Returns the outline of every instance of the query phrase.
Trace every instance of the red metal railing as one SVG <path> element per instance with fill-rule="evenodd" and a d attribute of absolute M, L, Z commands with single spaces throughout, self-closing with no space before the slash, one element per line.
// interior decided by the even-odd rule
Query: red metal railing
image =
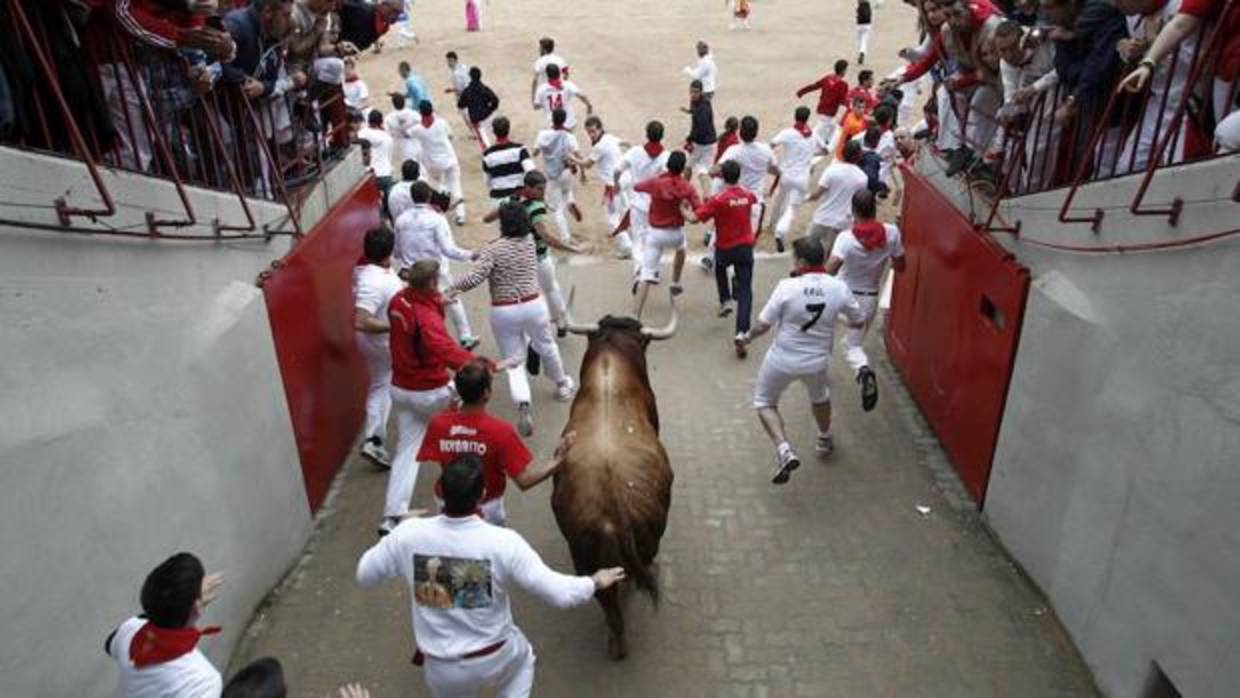
<path fill-rule="evenodd" d="M 304 93 L 248 100 L 237 87 L 219 81 L 208 91 L 196 90 L 186 57 L 136 41 L 111 22 L 93 17 L 85 23 L 69 13 L 63 3 L 34 4 L 19 0 L 1 0 L 20 53 L 31 57 L 39 70 L 27 90 L 30 96 L 25 122 L 6 145 L 70 156 L 84 163 L 104 206 L 99 209 L 73 208 L 60 199 L 55 202 L 61 223 L 68 229 L 72 216 L 108 217 L 117 210 L 100 172 L 102 166 L 160 178 L 173 183 L 182 207 L 182 216 L 166 220 L 147 213 L 148 234 L 159 235 L 160 228 L 190 226 L 198 223 L 187 187 L 196 186 L 234 194 L 246 222 L 242 225 L 226 225 L 213 220 L 214 236 L 221 237 L 225 231 L 249 233 L 258 228 L 248 197 L 271 200 L 284 205 L 295 234 L 301 234 L 296 189 L 317 180 L 332 163 L 323 156 L 328 147 L 347 145 L 342 92 L 339 86 L 319 85 L 314 102 Z M 105 118 L 76 112 L 65 90 L 66 80 L 94 89 L 97 109 Z M 48 58 L 52 41 L 65 54 L 65 35 L 90 39 L 73 45 L 76 71 Z M 321 127 L 311 128 L 308 122 L 318 116 Z"/>

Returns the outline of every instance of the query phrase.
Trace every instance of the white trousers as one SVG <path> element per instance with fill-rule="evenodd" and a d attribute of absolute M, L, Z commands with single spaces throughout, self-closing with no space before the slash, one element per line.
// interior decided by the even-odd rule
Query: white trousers
<path fill-rule="evenodd" d="M 434 189 L 449 191 L 452 200 L 460 202 L 453 209 L 454 214 L 458 219 L 462 219 L 466 216 L 461 185 L 460 168 L 459 164 L 454 164 L 447 167 L 438 167 L 428 162 L 424 164 L 427 180 Z"/>
<path fill-rule="evenodd" d="M 961 97 L 958 103 L 962 116 L 967 113 L 967 121 L 964 127 L 965 144 L 980 155 L 992 142 L 997 125 L 996 114 L 1002 102 L 1001 90 L 987 84 L 980 84 Z"/>
<path fill-rule="evenodd" d="M 495 115 L 495 112 L 480 122 L 474 125 L 481 142 L 483 149 L 489 148 L 493 143 L 493 131 L 492 126 Z M 465 117 L 468 122 L 468 112 L 465 110 Z"/>
<path fill-rule="evenodd" d="M 376 335 L 358 332 L 356 333 L 359 350 L 367 366 L 368 374 L 368 383 L 366 403 L 366 414 L 362 436 L 363 440 L 375 437 L 386 440 L 387 432 L 386 428 L 391 408 L 391 389 L 392 367 L 387 334 Z"/>
<path fill-rule="evenodd" d="M 961 144 L 961 138 L 960 123 L 953 105 L 952 93 L 943 85 L 939 85 L 935 94 L 936 103 L 939 121 L 936 142 L 937 147 L 944 151 L 958 149 Z"/>
<path fill-rule="evenodd" d="M 756 378 L 753 405 L 756 409 L 769 408 L 777 408 L 783 393 L 794 382 L 801 382 L 805 387 L 811 404 L 816 405 L 824 404 L 830 401 L 830 388 L 828 367 L 816 372 L 792 373 L 780 367 L 777 362 L 772 360 L 769 349 L 760 367 Z"/>
<path fill-rule="evenodd" d="M 107 64 L 99 66 L 100 82 L 109 113 L 117 133 L 116 148 L 119 166 L 136 171 L 147 171 L 150 167 L 153 155 L 152 144 L 146 127 L 141 94 L 149 97 L 139 69 L 134 71 L 140 75 L 136 86 L 129 73 L 122 64 Z"/>
<path fill-rule="evenodd" d="M 464 304 L 458 296 L 451 302 L 445 305 L 445 311 L 457 331 L 458 339 L 474 338 Z M 447 289 L 453 284 L 454 280 L 448 268 L 448 261 L 444 259 L 440 261 L 439 283 L 440 289 Z"/>
<path fill-rule="evenodd" d="M 446 385 L 439 388 L 423 391 L 411 391 L 395 386 L 391 386 L 392 408 L 397 428 L 397 440 L 387 487 L 384 512 L 384 517 L 397 517 L 409 510 L 419 469 L 417 458 L 430 419 L 449 405 L 452 395 L 450 387 Z"/>
<path fill-rule="evenodd" d="M 705 145 L 694 143 L 692 152 L 688 153 L 685 170 L 698 175 L 707 173 L 713 166 L 717 150 L 717 143 Z"/>
<path fill-rule="evenodd" d="M 865 316 L 864 326 L 860 328 L 846 328 L 843 338 L 845 360 L 851 369 L 856 372 L 862 368 L 869 365 L 868 357 L 864 349 L 863 344 L 873 320 L 878 306 L 878 295 L 866 295 L 859 293 L 854 294 Z"/>
<path fill-rule="evenodd" d="M 772 217 L 776 220 L 775 227 L 775 235 L 779 238 L 785 238 L 790 229 L 797 210 L 804 201 L 808 193 L 808 178 L 804 179 L 789 178 L 786 174 L 781 180 L 777 194 L 773 204 Z"/>
<path fill-rule="evenodd" d="M 624 191 L 620 190 L 610 197 L 604 197 L 601 205 L 608 227 L 608 232 L 614 231 L 619 226 L 628 207 L 628 199 Z M 614 236 L 618 251 L 627 254 L 632 254 L 632 238 L 627 230 Z"/>
<path fill-rule="evenodd" d="M 571 239 L 571 233 L 568 220 L 568 206 L 575 201 L 573 194 L 573 173 L 566 168 L 556 179 L 548 178 L 547 187 L 546 203 L 551 211 L 562 241 L 568 243 Z"/>
<path fill-rule="evenodd" d="M 838 129 L 838 124 L 834 118 L 819 114 L 817 118 L 818 119 L 813 133 L 820 148 L 832 154 L 835 150 L 835 139 Z"/>
<path fill-rule="evenodd" d="M 930 80 L 929 75 L 924 75 L 916 80 L 905 83 L 901 88 L 903 95 L 898 108 L 898 125 L 909 127 L 921 119 L 919 115 L 915 118 L 915 114 L 922 104 L 922 96 Z"/>
<path fill-rule="evenodd" d="M 631 247 L 633 259 L 634 273 L 635 277 L 640 273 L 642 265 L 642 250 L 648 228 L 648 210 L 643 210 L 635 206 L 630 206 L 630 230 L 632 238 L 632 243 Z"/>
<path fill-rule="evenodd" d="M 648 228 L 647 234 L 642 249 L 641 268 L 639 274 L 639 280 L 647 282 L 656 283 L 660 280 L 661 260 L 664 250 L 673 251 L 685 249 L 686 245 L 685 236 L 681 228 L 658 228 L 653 226 Z"/>
<path fill-rule="evenodd" d="M 411 138 L 398 137 L 400 138 L 393 138 L 393 149 L 396 160 L 394 164 L 396 173 L 399 174 L 405 160 L 413 160 L 421 164 L 422 151 L 418 141 Z"/>
<path fill-rule="evenodd" d="M 444 661 L 427 657 L 424 666 L 425 680 L 433 698 L 477 698 L 483 689 L 494 689 L 496 698 L 525 698 L 531 695 L 535 671 L 536 658 L 531 645 L 519 629 L 514 628 L 503 647 L 493 654 L 478 658 L 452 661 Z"/>
<path fill-rule="evenodd" d="M 856 31 L 858 50 L 859 54 L 864 54 L 868 53 L 868 44 L 872 25 L 856 25 Z"/>
<path fill-rule="evenodd" d="M 542 297 L 525 303 L 492 307 L 490 317 L 491 327 L 502 358 L 522 358 L 521 365 L 507 370 L 510 396 L 514 404 L 531 403 L 532 399 L 529 378 L 524 367 L 524 359 L 529 345 L 541 356 L 543 370 L 546 376 L 558 385 L 564 381 L 566 376 L 546 305 Z"/>
<path fill-rule="evenodd" d="M 1128 134 L 1115 169 L 1117 174 L 1145 170 L 1158 142 L 1164 141 L 1177 126 L 1173 118 L 1183 96 L 1183 85 L 1173 85 L 1169 93 L 1166 87 L 1166 72 L 1151 78 L 1152 85 L 1142 119 Z M 1161 164 L 1173 164 L 1183 160 L 1185 130 L 1181 124 L 1180 132 L 1171 144 L 1163 150 Z M 1103 168 L 1110 168 L 1110 161 L 1104 161 Z M 1165 106 L 1159 113 L 1165 99 Z"/>
<path fill-rule="evenodd" d="M 547 301 L 548 309 L 552 322 L 559 323 L 565 319 L 567 312 L 567 305 L 558 281 L 555 266 L 555 261 L 552 255 L 548 254 L 539 259 L 538 276 L 540 288 Z"/>

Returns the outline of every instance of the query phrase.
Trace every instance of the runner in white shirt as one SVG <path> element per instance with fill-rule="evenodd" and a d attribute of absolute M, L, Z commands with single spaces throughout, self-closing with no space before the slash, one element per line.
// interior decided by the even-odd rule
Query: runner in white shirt
<path fill-rule="evenodd" d="M 560 108 L 552 111 L 552 128 L 543 130 L 538 133 L 531 155 L 537 158 L 541 153 L 544 163 L 544 173 L 547 179 L 548 189 L 547 203 L 552 212 L 562 241 L 567 242 L 571 241 L 571 232 L 569 228 L 567 211 L 575 209 L 575 200 L 573 194 L 573 172 L 570 166 L 580 158 L 578 141 L 572 133 L 566 129 L 566 112 Z"/>
<path fill-rule="evenodd" d="M 464 225 L 466 216 L 461 183 L 460 165 L 452 143 L 453 133 L 447 119 L 437 118 L 432 104 L 428 101 L 423 101 L 419 108 L 421 119 L 412 129 L 412 134 L 419 143 L 422 151 L 421 164 L 431 186 L 440 191 L 448 191 L 453 202 L 454 220 L 459 225 Z"/>
<path fill-rule="evenodd" d="M 369 166 L 379 184 L 381 191 L 385 194 L 392 184 L 392 156 L 393 142 L 391 137 L 384 129 L 384 116 L 379 110 L 372 110 L 367 117 L 367 127 L 361 128 L 357 134 L 357 139 L 364 141 L 369 144 Z"/>
<path fill-rule="evenodd" d="M 569 70 L 568 64 L 562 57 L 555 53 L 555 43 L 553 39 L 546 37 L 539 39 L 539 56 L 533 64 L 533 79 L 531 85 L 530 98 L 537 108 L 536 94 L 538 89 L 546 79 L 546 70 L 548 65 L 554 64 L 559 68 L 563 77 L 567 78 Z"/>
<path fill-rule="evenodd" d="M 449 268 L 449 260 L 472 261 L 476 258 L 476 253 L 457 246 L 447 219 L 430 205 L 431 189 L 428 183 L 419 180 L 410 188 L 414 206 L 395 221 L 396 241 L 395 261 L 398 271 L 410 267 L 419 260 L 430 259 L 439 262 L 439 288 L 449 288 L 454 281 Z M 445 310 L 457 331 L 459 342 L 467 349 L 473 349 L 479 342 L 473 334 L 463 303 L 457 299 L 445 305 Z"/>
<path fill-rule="evenodd" d="M 619 191 L 627 172 L 629 185 L 655 177 L 665 171 L 669 152 L 665 150 L 661 142 L 664 135 L 664 125 L 658 121 L 650 121 L 645 128 L 647 141 L 643 146 L 630 148 L 624 154 L 614 172 L 612 184 Z M 648 215 L 650 204 L 650 196 L 644 193 L 629 191 L 627 195 L 629 203 L 629 217 L 632 236 L 631 251 L 634 262 L 634 276 L 633 293 L 636 293 L 637 285 L 636 277 L 640 269 L 640 261 L 642 257 L 642 246 L 649 226 Z"/>
<path fill-rule="evenodd" d="M 622 568 L 601 569 L 589 577 L 564 575 L 551 570 L 518 532 L 487 523 L 476 513 L 484 490 L 483 466 L 477 455 L 466 454 L 444 467 L 441 479 L 444 515 L 406 520 L 364 554 L 358 562 L 356 577 L 360 586 L 371 587 L 388 578 L 403 578 L 410 589 L 412 624 L 417 650 L 413 663 L 424 665 L 425 680 L 433 696 L 477 696 L 484 688 L 503 698 L 530 696 L 534 680 L 535 655 L 530 643 L 513 621 L 509 595 L 519 587 L 558 609 L 579 606 L 593 600 L 595 593 L 613 586 L 626 578 Z"/>
<path fill-rule="evenodd" d="M 592 147 L 588 159 L 579 158 L 576 163 L 581 169 L 582 182 L 586 182 L 586 173 L 591 167 L 596 168 L 596 174 L 603 186 L 603 197 L 602 204 L 606 218 L 609 232 L 614 232 L 619 226 L 628 207 L 628 198 L 623 188 L 616 184 L 615 174 L 622 158 L 623 142 L 614 135 L 606 133 L 602 121 L 596 116 L 589 116 L 585 122 L 585 130 L 591 141 Z M 632 241 L 627 231 L 623 231 L 615 235 L 617 244 L 617 257 L 624 259 L 632 255 Z"/>
<path fill-rule="evenodd" d="M 904 270 L 905 262 L 901 236 L 898 226 L 877 222 L 877 204 L 875 195 L 867 189 L 854 194 L 852 208 L 855 221 L 851 228 L 842 232 L 836 239 L 826 266 L 827 273 L 836 274 L 849 288 L 859 303 L 865 318 L 863 327 L 847 329 L 843 339 L 845 359 L 856 375 L 861 387 L 863 410 L 870 411 L 877 405 L 878 389 L 875 375 L 869 364 L 863 344 L 877 310 L 883 277 L 889 260 L 894 271 L 898 273 Z"/>
<path fill-rule="evenodd" d="M 580 99 L 586 106 L 588 115 L 593 113 L 592 104 L 586 95 L 582 93 L 575 83 L 566 79 L 561 79 L 560 67 L 554 64 L 549 64 L 546 69 L 548 78 L 547 83 L 538 88 L 534 100 L 534 108 L 545 112 L 547 116 L 547 125 L 552 126 L 552 114 L 557 110 L 563 110 L 566 114 L 565 128 L 572 131 L 576 125 L 575 113 L 573 107 L 573 99 Z"/>
<path fill-rule="evenodd" d="M 824 170 L 817 184 L 806 200 L 812 202 L 822 199 L 814 213 L 807 235 L 816 238 L 828 249 L 833 245 L 835 237 L 840 231 L 850 226 L 852 222 L 852 197 L 859 191 L 868 189 L 869 178 L 859 165 L 862 154 L 862 144 L 854 139 L 845 144 L 842 161 L 833 162 Z"/>
<path fill-rule="evenodd" d="M 364 237 L 362 261 L 354 269 L 353 289 L 354 293 L 354 325 L 358 347 L 366 363 L 369 377 L 361 454 L 380 468 L 390 468 L 390 458 L 384 446 L 391 405 L 390 389 L 392 374 L 389 335 L 388 305 L 392 297 L 403 289 L 404 284 L 391 266 L 391 259 L 395 244 L 395 235 L 388 227 L 378 227 L 368 231 Z"/>
<path fill-rule="evenodd" d="M 741 142 L 728 148 L 710 172 L 712 177 L 721 177 L 719 165 L 727 161 L 736 161 L 741 167 L 740 185 L 755 195 L 761 204 L 751 209 L 751 223 L 755 232 L 759 231 L 766 207 L 764 185 L 768 174 L 777 178 L 781 177 L 781 170 L 776 164 L 776 158 L 770 146 L 756 141 L 759 129 L 759 122 L 754 116 L 746 116 L 741 119 L 739 133 Z M 777 250 L 781 253 L 784 249 L 782 239 L 777 239 Z"/>
<path fill-rule="evenodd" d="M 857 301 L 844 283 L 825 272 L 824 251 L 817 238 L 803 237 L 793 242 L 795 276 L 779 282 L 751 330 L 737 338 L 738 345 L 748 345 L 755 338 L 773 329 L 776 334 L 758 372 L 754 400 L 759 419 L 777 449 L 778 466 L 772 481 L 776 484 L 784 484 L 801 462 L 787 439 L 778 406 L 782 393 L 794 381 L 800 381 L 806 386 L 819 432 L 815 451 L 823 458 L 832 452 L 830 389 L 828 372 L 833 346 L 836 316 L 843 315 L 851 327 L 862 327 L 865 317 Z"/>
<path fill-rule="evenodd" d="M 413 136 L 412 131 L 420 118 L 411 105 L 407 105 L 405 96 L 400 94 L 391 94 L 391 99 L 394 110 L 385 116 L 384 127 L 392 139 L 394 154 L 398 163 L 402 163 L 407 160 L 421 161 L 421 147 L 419 143 Z"/>
<path fill-rule="evenodd" d="M 449 72 L 450 87 L 444 90 L 445 94 L 452 94 L 452 103 L 457 104 L 461 94 L 469 84 L 470 80 L 469 73 L 469 66 L 462 64 L 459 60 L 458 54 L 454 51 L 448 51 L 445 55 L 446 62 Z M 471 123 L 466 109 L 458 109 L 466 124 Z"/>
<path fill-rule="evenodd" d="M 420 164 L 414 160 L 406 160 L 401 165 L 401 181 L 393 185 L 387 194 L 387 208 L 389 217 L 393 222 L 402 214 L 413 206 L 411 191 L 413 183 L 422 179 Z"/>
<path fill-rule="evenodd" d="M 817 141 L 808 125 L 810 108 L 802 106 L 795 109 L 794 126 L 783 130 L 772 139 L 771 146 L 779 149 L 778 167 L 782 173 L 769 224 L 777 240 L 784 241 L 791 227 L 797 209 L 803 202 L 808 194 L 812 160 L 817 150 Z"/>
<path fill-rule="evenodd" d="M 698 59 L 694 66 L 684 67 L 683 72 L 688 75 L 690 81 L 699 80 L 702 84 L 703 96 L 712 100 L 717 88 L 717 76 L 718 70 L 708 45 L 705 41 L 698 41 L 696 47 Z"/>
<path fill-rule="evenodd" d="M 106 653 L 116 662 L 119 672 L 119 698 L 219 698 L 223 687 L 220 673 L 195 645 L 201 636 L 219 634 L 220 628 L 210 627 L 199 630 L 194 626 L 223 583 L 222 574 L 207 575 L 200 560 L 190 553 L 178 553 L 157 566 L 145 579 L 140 596 L 143 615 L 127 619 L 114 630 L 105 642 Z M 193 638 L 193 643 L 186 644 L 185 640 Z"/>

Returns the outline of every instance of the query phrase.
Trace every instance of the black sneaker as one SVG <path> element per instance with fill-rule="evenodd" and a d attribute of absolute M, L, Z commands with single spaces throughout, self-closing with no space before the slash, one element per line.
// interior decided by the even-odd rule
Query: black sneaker
<path fill-rule="evenodd" d="M 539 375 L 541 370 L 541 359 L 538 353 L 531 346 L 527 346 L 527 350 L 526 369 L 530 375 Z"/>
<path fill-rule="evenodd" d="M 859 370 L 857 380 L 861 385 L 862 406 L 864 411 L 872 411 L 875 407 L 878 400 L 878 388 L 875 374 L 867 365 Z"/>
<path fill-rule="evenodd" d="M 966 170 L 974 162 L 974 155 L 971 150 L 966 147 L 962 147 L 952 152 L 947 158 L 948 166 L 943 173 L 948 177 L 953 177 Z"/>
<path fill-rule="evenodd" d="M 782 237 L 776 237 L 775 239 L 776 249 L 778 253 L 783 253 L 785 250 L 785 245 Z"/>

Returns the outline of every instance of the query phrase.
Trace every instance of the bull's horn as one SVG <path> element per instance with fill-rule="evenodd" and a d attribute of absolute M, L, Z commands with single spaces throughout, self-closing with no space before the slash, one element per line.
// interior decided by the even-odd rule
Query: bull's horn
<path fill-rule="evenodd" d="M 674 336 L 678 325 L 679 315 L 674 294 L 670 295 L 671 307 L 671 318 L 669 322 L 665 327 L 657 329 L 647 328 L 643 327 L 641 331 L 643 335 L 652 340 L 664 340 L 669 339 Z"/>
<path fill-rule="evenodd" d="M 565 316 L 566 330 L 572 334 L 588 335 L 600 330 L 598 324 L 580 324 L 575 322 L 572 316 L 572 307 L 575 300 L 576 285 L 570 289 L 570 297 L 567 304 Z"/>

